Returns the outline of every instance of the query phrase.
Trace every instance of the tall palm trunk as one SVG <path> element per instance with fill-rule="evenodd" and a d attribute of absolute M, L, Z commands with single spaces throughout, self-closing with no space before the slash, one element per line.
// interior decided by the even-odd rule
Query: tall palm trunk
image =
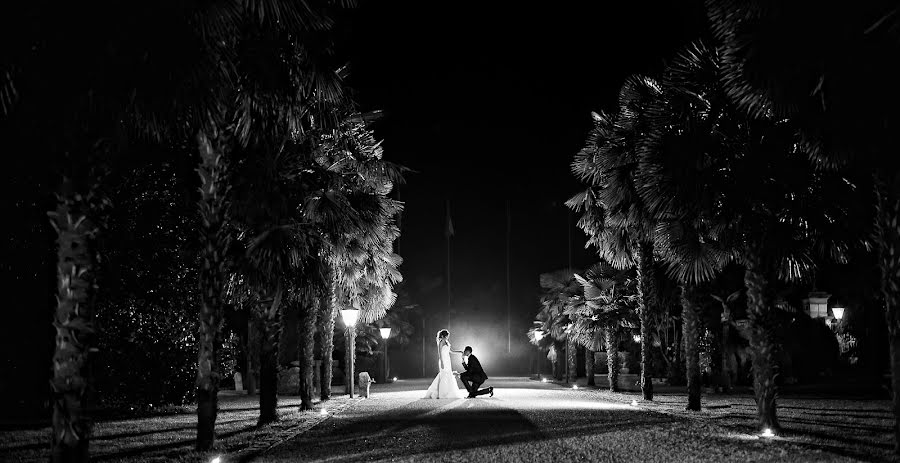
<path fill-rule="evenodd" d="M 876 178 L 877 205 L 874 237 L 878 253 L 881 273 L 881 288 L 885 303 L 885 316 L 888 329 L 890 356 L 893 409 L 895 417 L 894 426 L 894 452 L 900 455 L 900 250 L 900 200 L 900 192 L 897 192 L 897 180 L 889 183 Z"/>
<path fill-rule="evenodd" d="M 730 306 L 726 303 L 723 303 L 722 325 L 721 342 L 721 357 L 722 393 L 729 393 L 732 387 L 731 378 L 731 374 L 729 354 L 730 330 L 732 322 L 732 318 Z"/>
<path fill-rule="evenodd" d="M 564 343 L 559 341 L 554 341 L 554 349 L 556 353 L 554 364 L 554 378 L 557 380 L 563 380 L 565 376 L 565 366 L 566 362 L 565 353 L 563 347 Z"/>
<path fill-rule="evenodd" d="M 585 349 L 585 371 L 587 379 L 587 386 L 595 386 L 596 384 L 595 376 L 594 374 L 595 352 L 589 349 Z"/>
<path fill-rule="evenodd" d="M 331 277 L 331 282 L 325 311 L 323 315 L 322 338 L 322 376 L 320 386 L 320 399 L 324 401 L 330 399 L 331 392 L 333 360 L 335 319 L 337 311 L 338 275 L 335 266 L 332 266 Z"/>
<path fill-rule="evenodd" d="M 317 300 L 313 298 L 305 298 L 301 307 L 299 328 L 300 332 L 300 392 L 301 401 L 300 410 L 311 410 L 313 407 L 312 399 L 314 390 L 313 385 L 314 356 L 315 334 L 318 308 L 316 304 Z"/>
<path fill-rule="evenodd" d="M 698 303 L 699 296 L 695 288 L 685 286 L 682 290 L 682 323 L 688 393 L 688 401 L 687 410 L 697 411 L 701 410 L 701 375 L 699 361 L 699 324 Z"/>
<path fill-rule="evenodd" d="M 566 381 L 572 383 L 576 383 L 577 371 L 577 347 L 573 340 L 571 335 L 567 335 L 566 340 L 566 366 L 567 372 Z"/>
<path fill-rule="evenodd" d="M 212 448 L 215 440 L 215 425 L 217 410 L 217 395 L 220 376 L 218 369 L 217 348 L 219 331 L 222 320 L 222 308 L 221 293 L 224 285 L 225 263 L 224 256 L 230 242 L 226 227 L 228 206 L 226 177 L 227 167 L 222 149 L 223 143 L 222 139 L 210 140 L 202 130 L 198 135 L 198 144 L 201 161 L 197 171 L 201 179 L 199 210 L 201 218 L 200 249 L 201 266 L 199 273 L 200 308 L 199 315 L 199 345 L 197 379 L 197 450 L 208 450 Z"/>
<path fill-rule="evenodd" d="M 775 381 L 777 370 L 777 344 L 774 339 L 774 332 L 776 325 L 772 292 L 768 275 L 772 273 L 767 270 L 762 263 L 761 247 L 753 246 L 748 248 L 745 260 L 746 267 L 744 279 L 748 298 L 748 318 L 750 322 L 750 349 L 754 381 L 754 392 L 757 405 L 758 423 L 761 429 L 771 429 L 774 433 L 780 429 L 776 415 L 776 403 L 777 387 Z"/>
<path fill-rule="evenodd" d="M 247 387 L 248 395 L 255 395 L 257 392 L 257 379 L 259 376 L 259 356 L 260 336 L 258 324 L 255 317 L 251 316 L 248 320 L 248 332 L 246 344 L 247 346 L 246 352 L 247 362 Z"/>
<path fill-rule="evenodd" d="M 51 383 L 52 401 L 52 462 L 85 462 L 89 460 L 88 448 L 92 425 L 86 413 L 88 384 L 86 370 L 94 332 L 93 325 L 93 310 L 91 297 L 95 289 L 94 256 L 89 241 L 98 230 L 87 216 L 87 207 L 75 193 L 73 180 L 64 179 L 56 210 L 48 213 L 57 234 L 58 258 L 57 264 L 58 280 L 57 306 L 54 316 L 54 326 L 56 330 L 55 347 L 52 366 L 53 376 Z"/>
<path fill-rule="evenodd" d="M 652 366 L 651 361 L 652 357 L 651 316 L 656 306 L 656 282 L 654 273 L 653 244 L 644 242 L 640 244 L 637 258 L 639 315 L 640 321 L 641 343 L 641 375 L 640 382 L 644 400 L 653 400 L 653 390 L 652 377 L 650 373 Z"/>
<path fill-rule="evenodd" d="M 278 372 L 278 347 L 281 328 L 278 313 L 277 301 L 273 303 L 262 312 L 259 320 L 260 338 L 260 377 L 259 398 L 260 412 L 258 422 L 259 426 L 267 424 L 278 420 L 277 407 Z"/>
<path fill-rule="evenodd" d="M 610 326 L 605 329 L 608 373 L 609 389 L 612 392 L 616 392 L 620 391 L 618 383 L 620 370 L 619 353 L 618 345 L 619 343 L 618 335 L 616 327 Z"/>
<path fill-rule="evenodd" d="M 724 379 L 722 362 L 723 358 L 722 352 L 724 347 L 721 341 L 722 334 L 721 321 L 713 321 L 709 327 L 710 339 L 709 345 L 710 349 L 709 355 L 710 363 L 711 381 L 716 390 L 723 390 Z"/>

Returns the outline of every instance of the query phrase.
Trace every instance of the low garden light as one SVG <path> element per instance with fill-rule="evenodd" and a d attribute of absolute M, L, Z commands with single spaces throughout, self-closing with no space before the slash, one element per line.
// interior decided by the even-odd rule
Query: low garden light
<path fill-rule="evenodd" d="M 355 326 L 359 316 L 359 310 L 354 308 L 349 309 L 342 309 L 341 312 L 342 319 L 347 329 L 348 334 L 347 338 L 348 346 L 347 344 L 349 362 L 348 363 L 349 374 L 348 379 L 348 387 L 349 397 L 353 399 L 354 379 L 354 364 L 353 360 L 354 354 L 353 349 L 355 349 Z"/>
<path fill-rule="evenodd" d="M 396 376 L 392 378 L 392 379 L 395 383 L 398 379 Z"/>
<path fill-rule="evenodd" d="M 548 381 L 548 379 L 546 378 L 542 378 L 542 380 L 540 380 L 544 383 L 547 383 Z"/>
<path fill-rule="evenodd" d="M 631 406 L 636 407 L 638 404 L 636 400 L 632 400 L 631 402 Z"/>
<path fill-rule="evenodd" d="M 327 409 L 325 408 L 321 408 L 320 411 L 320 415 L 324 416 L 328 414 Z"/>
<path fill-rule="evenodd" d="M 578 386 L 577 385 L 573 385 L 572 389 L 577 390 L 578 388 Z"/>
<path fill-rule="evenodd" d="M 775 435 L 771 428 L 766 428 L 761 432 L 761 437 L 767 438 L 771 438 L 775 437 Z"/>
<path fill-rule="evenodd" d="M 216 456 L 209 462 L 212 463 L 221 463 L 221 456 Z"/>

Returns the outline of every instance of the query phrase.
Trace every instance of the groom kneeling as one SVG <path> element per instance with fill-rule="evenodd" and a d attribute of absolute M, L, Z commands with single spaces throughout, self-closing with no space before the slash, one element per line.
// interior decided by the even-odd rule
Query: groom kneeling
<path fill-rule="evenodd" d="M 463 351 L 462 363 L 466 371 L 462 373 L 458 373 L 460 379 L 468 391 L 469 395 L 467 398 L 474 398 L 480 395 L 489 394 L 493 397 L 493 387 L 489 387 L 484 389 L 479 390 L 480 385 L 485 382 L 488 378 L 483 369 L 478 359 L 472 353 L 472 348 L 467 345 Z"/>

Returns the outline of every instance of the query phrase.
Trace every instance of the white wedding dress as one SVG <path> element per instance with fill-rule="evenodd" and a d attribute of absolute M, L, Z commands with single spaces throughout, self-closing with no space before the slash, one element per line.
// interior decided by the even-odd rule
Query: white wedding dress
<path fill-rule="evenodd" d="M 440 362 L 439 365 L 439 372 L 428 389 L 424 398 L 429 399 L 444 399 L 449 398 L 453 399 L 464 398 L 465 394 L 457 386 L 456 378 L 453 374 L 450 359 L 450 345 L 443 345 L 440 349 L 440 357 L 443 362 L 444 368 L 440 370 Z"/>

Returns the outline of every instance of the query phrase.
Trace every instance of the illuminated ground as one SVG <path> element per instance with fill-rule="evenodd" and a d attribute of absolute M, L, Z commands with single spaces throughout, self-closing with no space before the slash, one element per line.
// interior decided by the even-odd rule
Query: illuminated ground
<path fill-rule="evenodd" d="M 372 397 L 345 409 L 307 432 L 272 449 L 255 461 L 319 461 L 323 462 L 388 461 L 422 462 L 427 461 L 477 462 L 484 461 L 624 461 L 707 461 L 711 462 L 782 461 L 859 461 L 846 456 L 779 440 L 764 439 L 711 425 L 707 421 L 688 419 L 602 399 L 597 390 L 575 390 L 518 378 L 493 378 L 488 382 L 496 387 L 495 397 L 464 400 L 420 400 L 429 380 L 407 380 L 388 385 L 373 385 Z"/>

